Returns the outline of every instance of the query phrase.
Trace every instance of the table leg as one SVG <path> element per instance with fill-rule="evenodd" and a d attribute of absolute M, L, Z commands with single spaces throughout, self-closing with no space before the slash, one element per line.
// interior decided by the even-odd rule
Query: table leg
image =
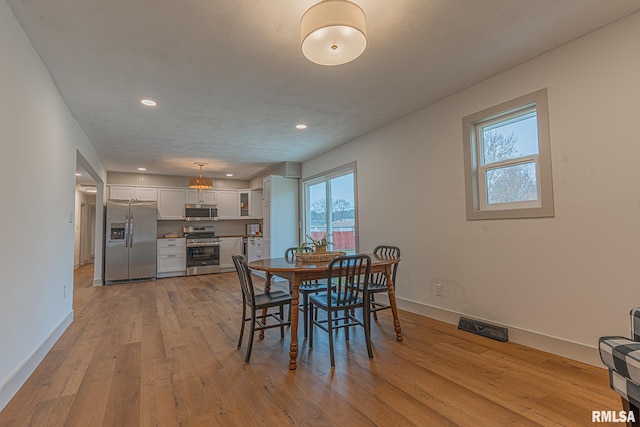
<path fill-rule="evenodd" d="M 268 272 L 267 272 L 265 276 L 265 280 L 264 291 L 266 293 L 270 292 L 271 284 L 271 280 L 272 274 Z M 259 339 L 264 339 L 265 330 L 264 329 L 259 331 Z M 262 310 L 262 315 L 266 315 L 267 314 L 267 310 L 266 308 Z"/>
<path fill-rule="evenodd" d="M 297 274 L 292 279 L 292 288 L 291 319 L 290 317 L 291 322 L 290 331 L 291 335 L 290 348 L 290 358 L 289 369 L 294 371 L 297 367 L 298 341 L 298 328 L 299 312 L 298 308 L 299 304 L 299 294 L 300 278 Z"/>
<path fill-rule="evenodd" d="M 394 284 L 392 278 L 391 270 L 391 266 L 387 266 L 385 269 L 385 273 L 387 281 L 388 289 L 388 295 L 391 308 L 393 314 L 395 331 L 396 331 L 396 337 L 397 341 L 402 341 L 403 339 L 397 310 L 397 306 L 396 302 Z"/>

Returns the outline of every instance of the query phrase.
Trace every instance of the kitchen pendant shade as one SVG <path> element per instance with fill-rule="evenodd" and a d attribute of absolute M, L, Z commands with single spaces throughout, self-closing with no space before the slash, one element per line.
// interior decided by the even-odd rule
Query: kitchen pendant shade
<path fill-rule="evenodd" d="M 189 188 L 194 189 L 200 190 L 205 189 L 211 189 L 213 186 L 213 182 L 212 178 L 200 177 L 193 177 L 195 178 L 190 178 L 189 183 Z"/>
<path fill-rule="evenodd" d="M 200 177 L 189 178 L 189 188 L 198 190 L 202 190 L 209 189 L 213 188 L 213 178 L 207 178 L 202 176 L 202 169 L 207 163 L 197 162 L 193 164 L 200 166 Z"/>
<path fill-rule="evenodd" d="M 316 64 L 328 66 L 340 65 L 354 60 L 363 53 L 367 45 L 366 19 L 364 11 L 357 5 L 349 1 L 343 0 L 325 0 L 309 8 L 301 18 L 301 30 L 302 50 L 305 57 Z"/>

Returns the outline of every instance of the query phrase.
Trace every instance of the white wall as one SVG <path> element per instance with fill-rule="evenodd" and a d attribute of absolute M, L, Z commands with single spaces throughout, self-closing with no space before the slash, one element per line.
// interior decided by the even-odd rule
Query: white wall
<path fill-rule="evenodd" d="M 402 307 L 453 323 L 463 314 L 508 326 L 512 340 L 601 366 L 596 348 L 599 335 L 629 335 L 628 310 L 640 304 L 640 180 L 638 128 L 640 89 L 640 58 L 636 41 L 640 40 L 640 12 L 405 117 L 303 164 L 303 178 L 351 161 L 357 160 L 360 250 L 371 251 L 380 242 L 400 245 L 402 252 L 397 293 Z M 466 221 L 461 117 L 544 87 L 548 87 L 556 218 Z M 433 296 L 434 283 L 443 283 L 444 297 Z"/>
<path fill-rule="evenodd" d="M 2 231 L 3 243 L 0 250 L 0 362 L 0 410 L 5 406 L 73 318 L 72 303 L 74 256 L 74 210 L 76 154 L 81 153 L 106 182 L 106 173 L 100 159 L 62 100 L 47 71 L 16 21 L 5 1 L 0 1 L 0 129 L 0 176 L 2 180 L 0 199 L 0 222 L 5 226 Z"/>

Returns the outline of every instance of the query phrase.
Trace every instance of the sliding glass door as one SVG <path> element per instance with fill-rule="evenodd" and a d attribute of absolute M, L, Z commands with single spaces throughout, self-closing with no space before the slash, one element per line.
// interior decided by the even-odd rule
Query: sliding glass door
<path fill-rule="evenodd" d="M 317 240 L 327 236 L 331 243 L 328 250 L 337 251 L 344 251 L 354 254 L 357 250 L 356 208 L 355 169 L 353 165 L 304 181 L 303 185 L 304 191 L 304 232 L 306 241 L 310 237 Z"/>

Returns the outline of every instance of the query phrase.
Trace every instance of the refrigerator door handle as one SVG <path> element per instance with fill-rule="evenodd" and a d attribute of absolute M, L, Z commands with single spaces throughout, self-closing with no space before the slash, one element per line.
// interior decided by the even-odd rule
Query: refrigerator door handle
<path fill-rule="evenodd" d="M 129 248 L 133 248 L 133 241 L 134 241 L 133 237 L 134 231 L 134 217 L 132 214 L 130 217 L 129 233 L 129 237 L 130 241 L 129 244 Z"/>
<path fill-rule="evenodd" d="M 125 232 L 124 238 L 125 248 L 128 248 L 129 246 L 129 215 L 125 215 L 125 227 L 124 234 Z"/>

